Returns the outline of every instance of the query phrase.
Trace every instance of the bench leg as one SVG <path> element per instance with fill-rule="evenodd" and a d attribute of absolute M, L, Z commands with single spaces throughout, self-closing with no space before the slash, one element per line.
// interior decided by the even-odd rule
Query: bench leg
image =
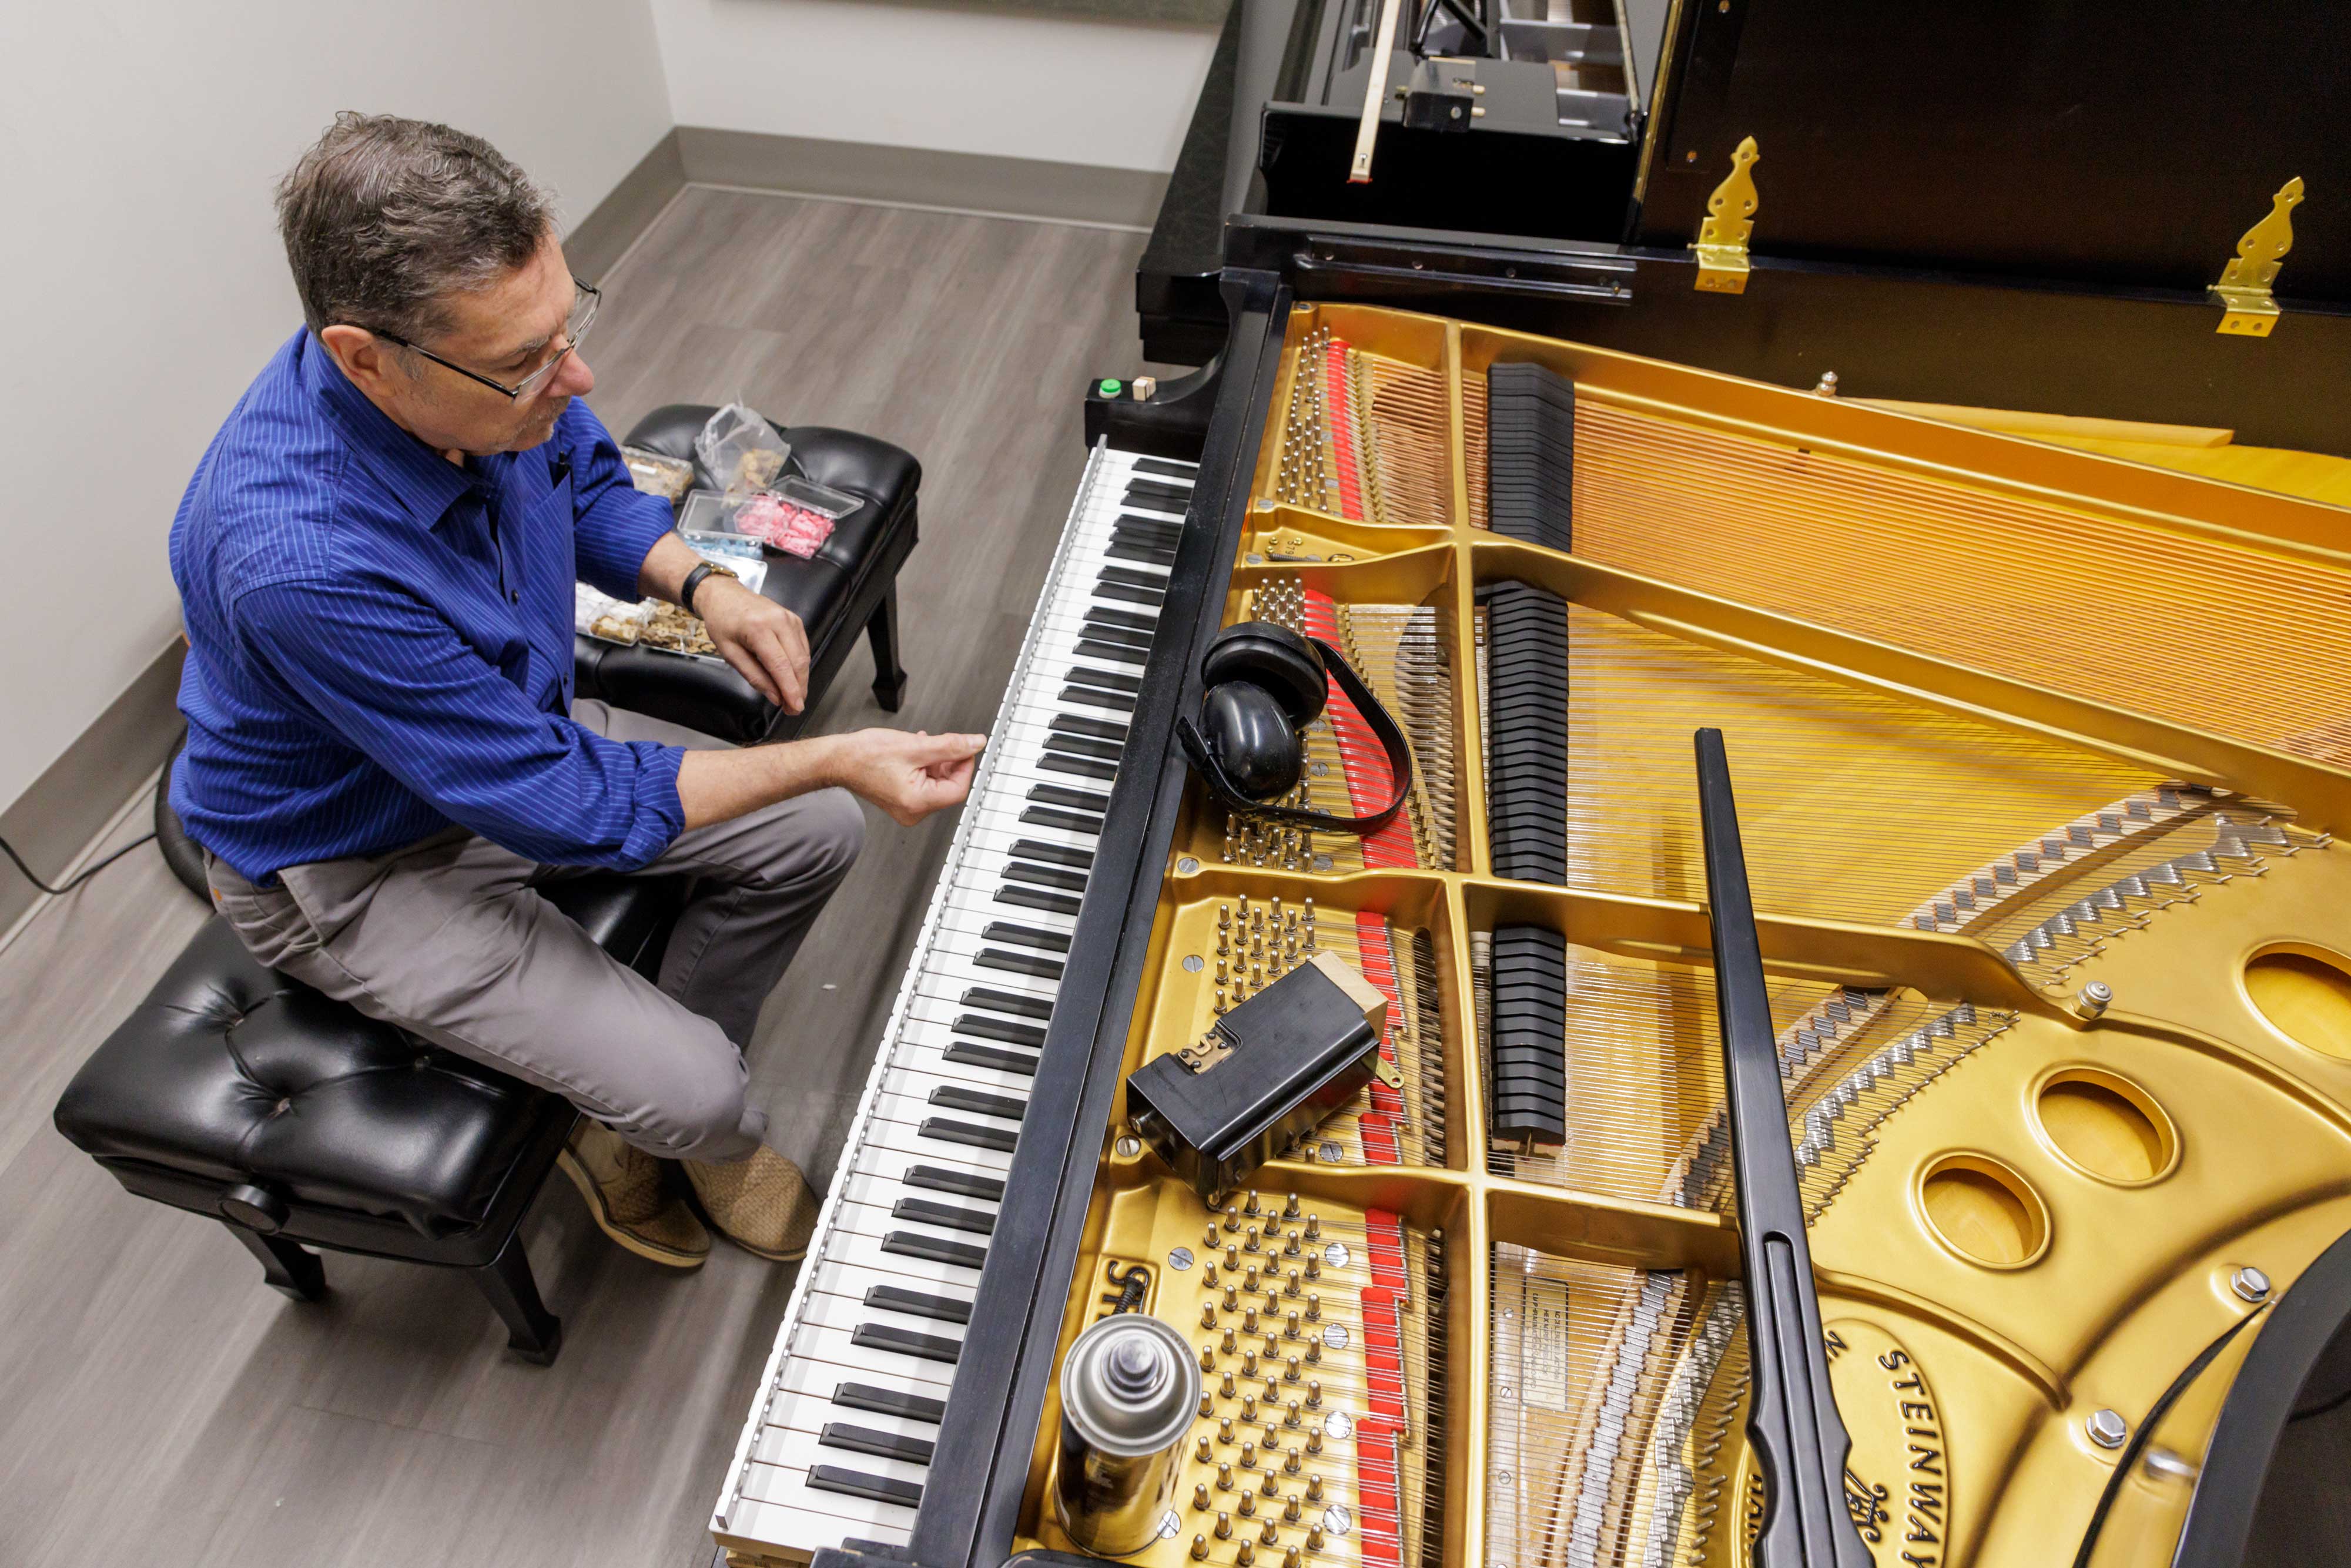
<path fill-rule="evenodd" d="M 292 1299 L 308 1302 L 320 1301 L 326 1291 L 321 1258 L 291 1240 L 260 1233 L 244 1226 L 224 1221 L 226 1227 L 262 1264 L 268 1285 Z"/>
<path fill-rule="evenodd" d="M 517 1227 L 490 1264 L 466 1270 L 509 1330 L 509 1347 L 524 1359 L 540 1365 L 551 1364 L 559 1351 L 562 1337 L 559 1321 L 545 1308 L 538 1292 Z"/>
<path fill-rule="evenodd" d="M 889 713 L 900 710 L 908 677 L 899 663 L 897 592 L 893 577 L 869 621 L 867 632 L 876 675 L 872 690 L 881 707 Z"/>

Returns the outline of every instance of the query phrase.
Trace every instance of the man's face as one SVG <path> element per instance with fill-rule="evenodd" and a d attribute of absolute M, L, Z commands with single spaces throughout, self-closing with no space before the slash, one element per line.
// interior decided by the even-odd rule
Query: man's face
<path fill-rule="evenodd" d="M 401 426 L 439 451 L 482 455 L 525 450 L 545 442 L 571 398 L 591 391 L 595 377 L 580 353 L 567 349 L 566 324 L 576 288 L 559 243 L 550 234 L 528 263 L 487 287 L 450 298 L 447 329 L 419 345 L 452 363 L 507 386 L 515 386 L 560 353 L 562 361 L 517 402 L 452 370 L 356 329 L 329 328 L 329 341 L 350 377 Z"/>

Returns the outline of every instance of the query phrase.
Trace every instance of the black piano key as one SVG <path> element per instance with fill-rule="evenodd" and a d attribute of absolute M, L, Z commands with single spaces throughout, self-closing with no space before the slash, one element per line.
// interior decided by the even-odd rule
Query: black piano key
<path fill-rule="evenodd" d="M 1164 601 L 1165 591 L 1114 582 L 1099 583 L 1094 591 L 1094 598 L 1155 606 Z"/>
<path fill-rule="evenodd" d="M 1082 892 L 1089 881 L 1084 873 L 1065 867 L 1040 865 L 1023 861 L 1013 861 L 1005 867 L 1004 873 L 1008 880 L 1071 892 Z"/>
<path fill-rule="evenodd" d="M 1157 617 L 1144 612 L 1122 610 L 1105 605 L 1093 605 L 1087 608 L 1084 617 L 1089 623 L 1099 622 L 1105 624 L 1127 627 L 1148 633 L 1155 631 Z"/>
<path fill-rule="evenodd" d="M 1050 750 L 1056 753 L 1096 758 L 1115 763 L 1122 754 L 1122 748 L 1117 743 L 1092 737 L 1057 731 L 1049 735 L 1046 744 Z"/>
<path fill-rule="evenodd" d="M 937 1295 L 894 1286 L 883 1285 L 869 1288 L 863 1298 L 864 1304 L 873 1309 L 891 1311 L 959 1324 L 968 1324 L 973 1302 L 967 1299 Z"/>
<path fill-rule="evenodd" d="M 1140 692 L 1142 683 L 1140 677 L 1119 672 L 1102 670 L 1081 664 L 1075 665 L 1068 672 L 1067 678 L 1071 684 L 1132 695 Z"/>
<path fill-rule="evenodd" d="M 998 888 L 994 901 L 1019 907 L 1032 908 L 1071 916 L 1078 915 L 1082 901 L 1071 894 L 1049 892 L 1037 888 L 1013 883 Z"/>
<path fill-rule="evenodd" d="M 807 1473 L 807 1484 L 810 1489 L 911 1508 L 920 1508 L 924 1490 L 920 1485 L 831 1466 L 812 1466 Z"/>
<path fill-rule="evenodd" d="M 1048 827 L 1100 837 L 1103 825 L 1103 819 L 1049 808 L 1031 807 L 1022 810 L 1019 821 L 1029 825 Z"/>
<path fill-rule="evenodd" d="M 1080 639 L 1074 650 L 1079 655 L 1112 663 L 1120 663 L 1141 666 L 1148 663 L 1147 651 L 1091 639 Z"/>
<path fill-rule="evenodd" d="M 1072 847 L 1045 843 L 1036 841 L 1021 840 L 1017 841 L 1010 852 L 1014 857 L 1086 869 L 1092 865 L 1094 857 L 1091 852 Z"/>
<path fill-rule="evenodd" d="M 1115 538 L 1105 549 L 1105 556 L 1113 559 L 1136 560 L 1172 567 L 1177 555 L 1176 549 L 1150 545 L 1139 541 Z"/>
<path fill-rule="evenodd" d="M 1062 977 L 1064 967 L 1061 962 L 1036 956 L 993 948 L 984 948 L 973 960 L 975 967 L 1055 980 Z"/>
<path fill-rule="evenodd" d="M 1144 475 L 1164 476 L 1180 480 L 1189 480 L 1196 474 L 1198 464 L 1180 460 L 1154 457 L 1139 457 L 1134 462 L 1134 473 Z"/>
<path fill-rule="evenodd" d="M 962 1040 L 953 1040 L 942 1053 L 944 1061 L 993 1071 L 1008 1072 L 1034 1077 L 1039 1059 L 1035 1054 Z"/>
<path fill-rule="evenodd" d="M 1102 583 L 1117 582 L 1137 587 L 1164 591 L 1167 580 L 1165 575 L 1133 568 L 1107 566 L 1099 570 L 1097 580 Z"/>
<path fill-rule="evenodd" d="M 1017 1133 L 936 1117 L 925 1119 L 919 1129 L 920 1135 L 947 1142 L 1004 1153 L 1010 1153 L 1017 1145 Z"/>
<path fill-rule="evenodd" d="M 1058 698 L 1064 703 L 1079 703 L 1119 711 L 1133 712 L 1136 706 L 1134 697 L 1126 694 L 1071 685 L 1064 686 Z"/>
<path fill-rule="evenodd" d="M 956 1033 L 1034 1049 L 1042 1048 L 1047 1031 L 1041 1027 L 971 1014 L 958 1014 L 952 1027 Z"/>
<path fill-rule="evenodd" d="M 882 1250 L 886 1253 L 977 1270 L 984 1267 L 987 1249 L 914 1232 L 890 1232 L 883 1239 Z"/>
<path fill-rule="evenodd" d="M 1089 618 L 1080 628 L 1081 636 L 1102 643 L 1114 644 L 1136 653 L 1148 653 L 1154 640 L 1150 634 Z"/>
<path fill-rule="evenodd" d="M 1081 757 L 1061 751 L 1048 751 L 1040 758 L 1038 766 L 1044 770 L 1078 777 L 1109 779 L 1116 777 L 1117 768 L 1114 763 L 1101 758 Z M 1123 699 L 1126 706 L 1132 706 L 1132 699 Z"/>
<path fill-rule="evenodd" d="M 898 1389 L 855 1383 L 846 1383 L 837 1385 L 831 1403 L 844 1409 L 900 1417 L 936 1425 L 944 1419 L 945 1403 Z"/>
<path fill-rule="evenodd" d="M 1127 738 L 1129 726 L 1081 715 L 1057 715 L 1049 727 L 1050 730 L 1085 736 L 1122 743 Z"/>
<path fill-rule="evenodd" d="M 1006 1186 L 1000 1179 L 965 1170 L 919 1165 L 908 1167 L 903 1179 L 907 1186 L 935 1191 L 939 1191 L 991 1201 L 1002 1201 Z"/>
<path fill-rule="evenodd" d="M 1069 951 L 1071 940 L 1068 935 L 1006 922 L 992 922 L 983 928 L 982 936 L 985 941 L 1019 945 L 1040 950 L 1064 953 Z"/>
<path fill-rule="evenodd" d="M 1027 799 L 1042 804 L 1065 807 L 1097 815 L 1106 813 L 1110 801 L 1108 795 L 1050 783 L 1033 786 L 1028 792 Z"/>
<path fill-rule="evenodd" d="M 1175 520 L 1145 516 L 1139 513 L 1123 513 L 1113 522 L 1113 534 L 1131 533 L 1151 538 L 1173 549 L 1181 540 L 1183 524 Z"/>
<path fill-rule="evenodd" d="M 820 1444 L 823 1447 L 923 1465 L 929 1465 L 935 1447 L 931 1441 L 898 1434 L 887 1433 L 843 1423 L 826 1423 L 820 1430 Z"/>
<path fill-rule="evenodd" d="M 946 1085 L 932 1090 L 927 1103 L 944 1109 L 1019 1121 L 1026 1115 L 1026 1101 L 959 1085 Z"/>
<path fill-rule="evenodd" d="M 995 1218 L 982 1212 L 918 1198 L 901 1198 L 893 1206 L 893 1218 L 985 1235 L 992 1233 Z"/>
<path fill-rule="evenodd" d="M 1192 486 L 1150 478 L 1131 479 L 1122 504 L 1149 510 L 1181 512 L 1188 503 L 1192 491 Z"/>
<path fill-rule="evenodd" d="M 999 1013 L 1040 1019 L 1050 1019 L 1053 1006 L 1052 999 L 1024 993 L 1016 993 L 984 988 L 972 988 L 966 990 L 960 998 L 961 1005 L 984 1009 Z"/>

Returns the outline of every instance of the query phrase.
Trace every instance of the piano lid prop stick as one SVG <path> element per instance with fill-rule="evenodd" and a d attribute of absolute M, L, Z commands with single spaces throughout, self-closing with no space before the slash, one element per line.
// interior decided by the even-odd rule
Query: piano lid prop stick
<path fill-rule="evenodd" d="M 1349 177 L 1349 183 L 1367 183 L 1371 182 L 1374 148 L 1387 92 L 1390 60 L 1397 26 L 1400 0 L 1383 0 L 1378 28 L 1367 51 L 1368 80 Z"/>
<path fill-rule="evenodd" d="M 1844 1506 L 1844 1478 L 1851 1440 L 1833 1399 L 1774 1034 L 1743 850 L 1721 731 L 1702 727 L 1694 737 L 1714 964 L 1729 1110 L 1752 1372 L 1748 1432 L 1766 1483 L 1766 1512 L 1757 1545 L 1761 1568 L 1871 1568 L 1872 1558 Z"/>

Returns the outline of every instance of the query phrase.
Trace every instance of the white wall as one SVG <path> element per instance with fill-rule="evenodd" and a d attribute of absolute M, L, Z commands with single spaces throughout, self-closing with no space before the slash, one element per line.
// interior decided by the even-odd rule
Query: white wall
<path fill-rule="evenodd" d="M 1157 172 L 1172 169 L 1217 40 L 1215 27 L 1115 23 L 993 7 L 957 8 L 872 0 L 652 0 L 674 117 L 681 125 L 999 155 Z"/>
<path fill-rule="evenodd" d="M 646 0 L 83 0 L 0 5 L 0 554 L 14 591 L 0 661 L 0 807 L 14 800 L 178 632 L 178 609 L 165 558 L 166 532 L 193 466 L 235 399 L 300 318 L 271 221 L 272 183 L 340 108 L 440 119 L 481 134 L 560 193 L 568 222 L 585 215 L 673 123 Z"/>

